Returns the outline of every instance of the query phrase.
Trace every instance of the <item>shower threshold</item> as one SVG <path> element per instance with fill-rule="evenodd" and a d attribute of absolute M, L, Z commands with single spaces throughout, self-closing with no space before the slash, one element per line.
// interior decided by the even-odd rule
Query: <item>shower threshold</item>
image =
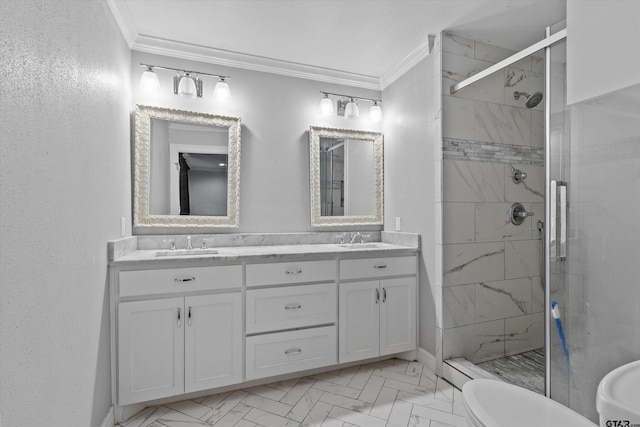
<path fill-rule="evenodd" d="M 445 359 L 443 369 L 445 378 L 453 382 L 459 389 L 467 380 L 484 378 L 504 381 L 522 387 L 540 394 L 544 394 L 544 348 L 483 362 L 476 365 L 463 358 Z"/>

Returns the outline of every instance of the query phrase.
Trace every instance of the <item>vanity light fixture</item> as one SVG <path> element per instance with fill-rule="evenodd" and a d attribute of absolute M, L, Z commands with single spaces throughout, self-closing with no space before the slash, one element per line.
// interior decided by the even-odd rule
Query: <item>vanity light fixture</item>
<path fill-rule="evenodd" d="M 142 91 L 151 92 L 157 92 L 160 90 L 160 86 L 158 76 L 154 72 L 152 66 L 148 66 L 141 76 L 139 84 Z"/>
<path fill-rule="evenodd" d="M 359 97 L 349 95 L 320 91 L 325 96 L 320 100 L 319 111 L 322 116 L 327 117 L 334 114 L 334 107 L 333 102 L 330 97 L 330 95 L 340 97 L 337 102 L 337 115 L 347 118 L 355 118 L 359 117 L 359 112 L 358 101 L 365 101 L 372 102 L 373 104 L 369 112 L 369 119 L 373 122 L 380 122 L 382 118 L 381 100 Z"/>
<path fill-rule="evenodd" d="M 157 74 L 153 71 L 156 69 L 175 71 L 176 73 L 173 78 L 173 88 L 174 94 L 194 98 L 203 98 L 203 81 L 199 76 L 205 76 L 214 77 L 219 80 L 214 88 L 213 98 L 218 99 L 230 99 L 230 91 L 229 86 L 225 81 L 231 77 L 202 72 L 185 70 L 169 67 L 145 64 L 139 66 L 147 68 L 141 76 L 140 83 L 141 90 L 148 91 L 157 91 L 160 87 Z"/>

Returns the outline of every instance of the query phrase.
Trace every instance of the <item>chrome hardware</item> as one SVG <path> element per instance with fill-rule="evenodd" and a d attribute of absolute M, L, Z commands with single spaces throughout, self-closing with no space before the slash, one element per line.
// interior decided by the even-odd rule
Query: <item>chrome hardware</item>
<path fill-rule="evenodd" d="M 514 169 L 512 174 L 511 176 L 512 180 L 515 184 L 519 184 L 524 181 L 527 177 L 527 173 L 522 172 L 518 169 Z"/>
<path fill-rule="evenodd" d="M 509 218 L 511 222 L 515 225 L 521 225 L 527 217 L 534 216 L 534 212 L 527 212 L 522 204 L 518 203 L 514 203 L 511 207 L 509 211 Z"/>
<path fill-rule="evenodd" d="M 299 270 L 287 270 L 286 273 L 288 275 L 295 275 L 300 274 L 302 273 L 302 269 L 297 269 Z"/>
<path fill-rule="evenodd" d="M 285 309 L 288 310 L 296 310 L 301 308 L 302 306 L 301 304 L 293 303 L 285 306 Z"/>
<path fill-rule="evenodd" d="M 345 244 L 346 233 L 343 233 L 338 236 L 339 238 L 339 244 Z"/>
<path fill-rule="evenodd" d="M 177 315 L 177 327 L 181 327 L 182 326 L 181 317 L 181 308 L 178 308 Z"/>
<path fill-rule="evenodd" d="M 187 250 L 192 250 L 193 248 L 192 244 L 192 240 L 191 236 L 187 236 L 186 239 L 187 240 L 186 247 Z"/>
<path fill-rule="evenodd" d="M 372 236 L 369 234 L 362 234 L 361 237 L 360 243 L 365 243 L 366 241 L 366 239 L 368 239 Z"/>
<path fill-rule="evenodd" d="M 194 277 L 186 277 L 184 278 L 175 278 L 174 281 L 175 282 L 181 283 L 186 282 L 194 281 L 197 279 Z"/>
<path fill-rule="evenodd" d="M 551 180 L 550 197 L 550 230 L 549 255 L 552 260 L 560 260 L 566 258 L 567 254 L 567 189 L 566 182 Z"/>
<path fill-rule="evenodd" d="M 201 249 L 207 249 L 207 242 L 210 242 L 214 240 L 215 239 L 207 239 L 203 238 L 202 240 Z"/>
<path fill-rule="evenodd" d="M 299 354 L 303 351 L 299 348 L 295 348 L 291 349 L 285 350 L 284 354 L 286 355 L 290 355 Z"/>
<path fill-rule="evenodd" d="M 377 264 L 379 265 L 374 265 L 373 268 L 376 269 L 383 269 L 387 268 L 387 265 L 385 264 Z"/>
<path fill-rule="evenodd" d="M 378 304 L 380 299 L 380 293 L 378 289 L 374 290 L 376 291 L 376 298 L 375 303 Z"/>
<path fill-rule="evenodd" d="M 383 288 L 383 298 L 382 302 L 385 303 L 386 301 L 387 296 L 386 292 L 386 288 Z"/>
<path fill-rule="evenodd" d="M 188 313 L 187 315 L 188 319 L 187 324 L 188 322 L 188 326 L 192 326 L 191 325 L 192 312 L 191 314 L 192 307 L 188 307 Z"/>
<path fill-rule="evenodd" d="M 350 244 L 354 244 L 357 238 L 362 236 L 360 232 L 356 232 L 351 234 L 350 243 Z"/>

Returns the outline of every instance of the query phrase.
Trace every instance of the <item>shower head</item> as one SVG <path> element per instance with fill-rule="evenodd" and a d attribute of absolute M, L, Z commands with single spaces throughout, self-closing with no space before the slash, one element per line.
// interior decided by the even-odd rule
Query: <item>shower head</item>
<path fill-rule="evenodd" d="M 514 97 L 517 101 L 521 95 L 527 98 L 526 105 L 527 108 L 533 108 L 535 107 L 542 101 L 543 95 L 541 92 L 536 92 L 531 95 L 528 94 L 524 92 L 520 92 L 516 91 L 514 93 Z"/>

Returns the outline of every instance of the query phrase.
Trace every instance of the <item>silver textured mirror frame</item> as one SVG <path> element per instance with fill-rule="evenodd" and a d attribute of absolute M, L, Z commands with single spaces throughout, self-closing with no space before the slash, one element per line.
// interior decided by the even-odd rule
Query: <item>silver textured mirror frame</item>
<path fill-rule="evenodd" d="M 239 190 L 240 168 L 240 131 L 241 127 L 240 118 L 141 105 L 136 105 L 135 128 L 133 222 L 133 227 L 156 227 L 169 228 L 174 227 L 187 228 L 234 228 L 239 227 Z M 151 160 L 151 119 L 157 119 L 228 128 L 228 173 L 227 196 L 227 216 L 155 215 L 149 213 Z"/>
<path fill-rule="evenodd" d="M 311 126 L 309 133 L 310 157 L 310 182 L 311 204 L 311 226 L 346 226 L 369 225 L 383 225 L 383 178 L 384 174 L 383 167 L 383 134 L 379 132 L 364 131 L 334 128 Z M 321 216 L 320 157 L 320 137 L 325 138 L 338 138 L 369 141 L 373 141 L 374 177 L 374 215 L 332 216 Z"/>

